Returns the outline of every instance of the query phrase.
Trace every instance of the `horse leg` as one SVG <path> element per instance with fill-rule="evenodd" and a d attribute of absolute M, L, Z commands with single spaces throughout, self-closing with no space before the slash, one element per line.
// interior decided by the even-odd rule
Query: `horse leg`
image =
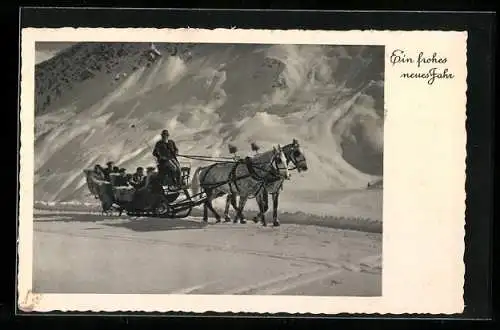
<path fill-rule="evenodd" d="M 237 213 L 235 217 L 233 222 L 236 223 L 238 222 L 238 218 L 239 219 L 241 224 L 245 224 L 246 222 L 246 220 L 244 218 L 243 213 L 242 213 L 247 200 L 248 200 L 248 197 L 246 196 L 240 196 L 240 197 Z"/>
<path fill-rule="evenodd" d="M 214 215 L 216 219 L 216 223 L 222 222 L 219 214 L 214 209 L 212 204 L 212 200 L 217 197 L 213 190 L 211 190 L 205 189 L 206 199 L 205 203 L 204 204 L 204 221 L 208 223 L 208 212 L 206 211 L 210 210 Z"/>
<path fill-rule="evenodd" d="M 203 220 L 206 224 L 208 221 L 208 211 L 207 202 L 208 204 L 207 200 L 204 204 Z"/>
<path fill-rule="evenodd" d="M 261 193 L 256 196 L 256 201 L 259 207 L 259 214 L 256 215 L 253 219 L 253 220 L 256 224 L 259 220 L 259 218 L 262 219 L 265 215 L 265 214 L 268 210 L 268 194 L 267 190 L 263 189 Z M 261 206 L 262 204 L 262 208 L 261 210 Z"/>
<path fill-rule="evenodd" d="M 258 221 L 257 217 L 259 217 L 263 225 L 266 226 L 265 214 L 266 212 L 264 202 L 262 198 L 260 198 L 256 197 L 259 209 L 259 214 L 254 218 L 254 222 L 257 222 Z M 257 218 L 257 221 L 256 220 Z"/>
<path fill-rule="evenodd" d="M 208 201 L 211 200 L 212 196 L 211 191 L 206 190 L 205 192 L 206 194 L 206 200 L 203 205 L 204 205 L 203 210 L 204 210 L 203 215 L 203 220 L 206 224 L 208 221 Z"/>
<path fill-rule="evenodd" d="M 220 223 L 221 222 L 221 218 L 220 216 L 213 207 L 212 203 L 212 199 L 208 199 L 206 203 L 206 207 L 213 213 L 216 219 L 216 223 Z"/>
<path fill-rule="evenodd" d="M 273 226 L 280 226 L 280 223 L 277 216 L 279 196 L 279 192 L 275 192 L 277 193 L 272 194 L 273 200 Z"/>
<path fill-rule="evenodd" d="M 226 202 L 224 216 L 225 221 L 223 222 L 230 222 L 231 220 L 229 216 L 229 207 L 231 203 L 232 205 L 232 201 L 233 197 L 232 194 L 228 194 L 226 198 Z"/>
<path fill-rule="evenodd" d="M 237 199 L 237 195 L 232 195 L 230 200 L 232 208 L 233 208 L 236 213 L 238 212 L 238 206 Z"/>
<path fill-rule="evenodd" d="M 253 220 L 254 223 L 258 223 L 259 219 L 260 218 L 262 217 L 263 209 L 263 199 L 262 194 L 260 194 L 256 196 L 256 202 L 258 206 L 259 212 L 256 216 L 254 216 L 252 220 Z"/>

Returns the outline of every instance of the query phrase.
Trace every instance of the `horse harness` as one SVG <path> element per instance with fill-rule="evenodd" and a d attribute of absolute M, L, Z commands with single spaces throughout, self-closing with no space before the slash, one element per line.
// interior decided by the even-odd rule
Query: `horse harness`
<path fill-rule="evenodd" d="M 250 177 L 256 181 L 261 183 L 255 195 L 256 195 L 268 184 L 280 180 L 280 177 L 271 171 L 267 171 L 266 175 L 264 176 L 259 175 L 255 170 L 256 165 L 252 164 L 251 157 L 248 156 L 243 159 L 237 161 L 234 165 L 230 173 L 229 180 L 228 184 L 229 184 L 230 189 L 234 194 L 233 186 L 240 195 L 240 189 L 238 185 L 238 180 L 244 178 Z M 236 171 L 237 167 L 242 164 L 245 164 L 249 174 L 242 177 L 236 177 Z"/>
<path fill-rule="evenodd" d="M 237 181 L 250 177 L 257 181 L 261 183 L 256 193 L 256 195 L 268 184 L 278 181 L 281 179 L 280 177 L 271 171 L 267 171 L 266 175 L 264 176 L 259 175 L 255 170 L 256 165 L 252 164 L 251 157 L 248 156 L 243 159 L 235 160 L 233 167 L 232 167 L 227 181 L 217 184 L 212 188 L 216 188 L 225 184 L 228 184 L 231 191 L 234 195 L 234 188 L 240 195 L 241 191 Z M 244 164 L 245 164 L 249 174 L 237 177 L 236 172 L 238 166 Z M 205 172 L 202 181 L 204 181 L 205 177 L 209 172 L 211 168 L 215 167 L 219 163 L 215 163 L 210 165 Z"/>

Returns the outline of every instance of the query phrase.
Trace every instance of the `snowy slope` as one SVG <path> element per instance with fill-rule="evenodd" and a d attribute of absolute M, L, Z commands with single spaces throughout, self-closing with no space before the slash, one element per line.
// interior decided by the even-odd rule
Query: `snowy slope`
<path fill-rule="evenodd" d="M 381 177 L 383 145 L 383 49 L 363 47 L 274 45 L 154 44 L 163 54 L 154 61 L 150 60 L 149 44 L 134 43 L 126 44 L 118 43 L 102 44 L 82 43 L 65 50 L 36 66 L 36 86 L 35 199 L 49 201 L 84 200 L 89 198 L 81 169 L 111 160 L 132 171 L 135 167 L 154 165 L 151 150 L 162 128 L 168 128 L 183 154 L 202 155 L 227 155 L 227 144 L 232 143 L 242 151 L 250 151 L 249 143 L 255 141 L 264 149 L 278 143 L 287 145 L 296 137 L 305 149 L 310 171 L 299 176 L 296 172 L 286 190 L 330 190 L 366 187 L 367 183 Z M 200 166 L 199 162 L 189 161 L 193 167 Z"/>

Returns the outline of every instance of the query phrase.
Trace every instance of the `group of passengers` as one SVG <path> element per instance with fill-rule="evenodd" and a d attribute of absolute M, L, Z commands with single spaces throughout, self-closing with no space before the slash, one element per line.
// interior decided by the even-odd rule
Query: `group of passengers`
<path fill-rule="evenodd" d="M 164 179 L 167 175 L 171 178 L 173 186 L 181 187 L 182 183 L 181 168 L 177 159 L 178 149 L 174 141 L 169 138 L 169 131 L 165 129 L 161 133 L 161 139 L 155 145 L 152 154 L 157 159 L 157 163 L 159 182 L 165 182 Z M 94 171 L 99 179 L 111 182 L 112 186 L 131 186 L 137 189 L 148 186 L 152 174 L 156 171 L 156 167 L 148 167 L 145 175 L 143 167 L 138 167 L 134 174 L 127 174 L 125 168 L 119 168 L 112 162 L 108 162 L 106 169 L 99 165 L 95 165 Z"/>
<path fill-rule="evenodd" d="M 146 187 L 149 182 L 150 175 L 155 172 L 155 167 L 147 167 L 145 174 L 143 167 L 137 167 L 136 172 L 132 174 L 127 172 L 125 168 L 120 168 L 114 165 L 113 161 L 108 161 L 105 168 L 98 164 L 94 166 L 94 171 L 98 179 L 110 182 L 113 186 L 131 186 L 136 189 L 140 189 Z"/>

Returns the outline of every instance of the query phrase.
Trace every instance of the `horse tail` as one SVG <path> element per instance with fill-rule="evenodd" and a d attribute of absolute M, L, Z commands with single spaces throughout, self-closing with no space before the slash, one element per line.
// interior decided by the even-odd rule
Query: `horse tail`
<path fill-rule="evenodd" d="M 191 182 L 191 190 L 193 195 L 199 194 L 201 186 L 200 183 L 200 173 L 202 169 L 202 167 L 198 167 L 194 173 Z"/>

